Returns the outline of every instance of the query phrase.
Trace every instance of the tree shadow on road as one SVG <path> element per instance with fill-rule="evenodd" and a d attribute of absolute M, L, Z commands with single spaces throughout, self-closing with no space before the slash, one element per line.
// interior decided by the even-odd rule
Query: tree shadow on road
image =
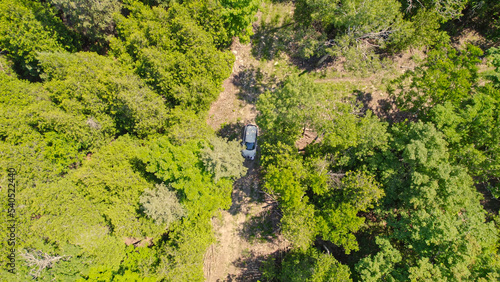
<path fill-rule="evenodd" d="M 250 104 L 255 104 L 258 98 L 258 96 L 268 90 L 273 90 L 278 82 L 276 76 L 270 76 L 257 67 L 249 65 L 251 66 L 240 66 L 239 72 L 234 76 L 233 83 L 240 90 L 238 94 L 239 98 Z"/>
<path fill-rule="evenodd" d="M 280 222 L 282 215 L 278 208 L 277 202 L 267 197 L 264 193 L 264 198 L 267 198 L 266 204 L 260 213 L 253 216 L 244 223 L 242 228 L 240 231 L 240 236 L 251 242 L 262 242 L 260 243 L 270 242 L 275 239 L 277 235 L 280 231 Z"/>
<path fill-rule="evenodd" d="M 233 216 L 238 214 L 242 212 L 247 213 L 248 211 L 243 209 L 244 207 L 248 209 L 249 203 L 260 203 L 263 201 L 263 197 L 261 195 L 259 187 L 259 173 L 260 175 L 259 169 L 258 158 L 254 160 L 245 160 L 244 166 L 248 168 L 247 174 L 241 178 L 236 180 L 233 185 L 232 205 L 229 211 Z"/>
<path fill-rule="evenodd" d="M 257 254 L 252 251 L 247 251 L 244 256 L 240 258 L 233 262 L 234 265 L 239 267 L 243 271 L 238 275 L 228 275 L 224 281 L 229 281 L 233 282 L 240 281 L 244 282 L 251 281 L 253 282 L 258 281 L 269 281 L 264 278 L 262 274 L 264 269 L 269 267 L 271 271 L 275 271 L 276 267 L 280 265 L 283 258 L 288 250 L 284 249 L 279 249 L 272 253 L 265 255 Z"/>

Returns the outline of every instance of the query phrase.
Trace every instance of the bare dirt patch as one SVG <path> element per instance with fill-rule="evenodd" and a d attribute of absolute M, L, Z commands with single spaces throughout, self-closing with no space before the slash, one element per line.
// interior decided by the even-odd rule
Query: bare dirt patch
<path fill-rule="evenodd" d="M 231 50 L 235 56 L 235 61 L 231 76 L 223 82 L 223 90 L 216 101 L 211 106 L 207 122 L 214 130 L 218 130 L 223 124 L 236 123 L 240 121 L 244 123 L 254 123 L 257 112 L 255 106 L 255 104 L 239 98 L 240 89 L 238 86 L 243 71 L 249 67 L 253 66 L 254 60 L 251 56 L 250 51 L 251 49 L 250 44 L 241 44 L 238 39 L 235 39 L 231 47 Z"/>

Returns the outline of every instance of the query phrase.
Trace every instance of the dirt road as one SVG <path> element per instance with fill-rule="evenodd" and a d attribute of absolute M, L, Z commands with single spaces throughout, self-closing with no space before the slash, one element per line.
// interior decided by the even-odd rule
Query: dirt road
<path fill-rule="evenodd" d="M 272 255 L 280 255 L 289 245 L 279 233 L 278 227 L 279 219 L 275 202 L 264 194 L 260 189 L 260 174 L 259 159 L 252 161 L 246 160 L 245 165 L 248 169 L 247 175 L 239 179 L 233 184 L 232 205 L 228 211 L 221 211 L 221 216 L 213 218 L 212 223 L 218 242 L 209 247 L 205 255 L 204 270 L 206 281 L 257 281 L 261 276 L 260 268 L 263 261 Z M 242 124 L 254 123 L 257 112 L 255 106 L 256 97 L 247 97 L 250 92 L 244 89 L 250 87 L 252 73 L 248 71 L 256 62 L 251 55 L 251 44 L 242 45 L 236 40 L 231 49 L 236 58 L 232 74 L 223 84 L 224 90 L 220 95 L 217 101 L 211 105 L 207 122 L 213 129 L 219 130 L 222 125 L 241 131 Z M 243 77 L 246 83 L 242 83 Z"/>

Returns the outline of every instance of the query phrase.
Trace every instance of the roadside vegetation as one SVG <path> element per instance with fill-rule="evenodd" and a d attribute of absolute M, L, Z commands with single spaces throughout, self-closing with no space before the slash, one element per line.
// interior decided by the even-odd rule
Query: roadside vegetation
<path fill-rule="evenodd" d="M 214 130 L 207 123 L 209 109 L 219 96 L 224 81 L 237 71 L 239 99 L 255 106 L 258 114 L 255 120 L 260 129 L 259 155 L 251 171 L 261 178 L 259 191 L 276 205 L 279 224 L 249 214 L 246 238 L 256 241 L 283 235 L 291 248 L 260 259 L 260 281 L 363 281 L 452 280 L 495 281 L 500 279 L 500 15 L 500 4 L 493 0 L 414 1 L 408 0 L 300 0 L 294 1 L 224 0 L 220 1 L 108 0 L 0 0 L 0 177 L 2 216 L 0 263 L 6 267 L 13 247 L 15 251 L 15 274 L 7 267 L 0 270 L 1 281 L 204 281 L 204 254 L 217 241 L 212 219 L 231 207 L 234 182 L 247 174 L 237 140 L 240 121 Z M 251 46 L 252 63 L 236 62 L 241 69 L 232 69 L 236 57 L 230 47 L 236 39 Z M 16 169 L 15 203 L 8 201 L 9 168 Z M 8 245 L 8 219 L 16 219 L 15 246 Z M 249 249 L 241 260 L 252 256 Z"/>

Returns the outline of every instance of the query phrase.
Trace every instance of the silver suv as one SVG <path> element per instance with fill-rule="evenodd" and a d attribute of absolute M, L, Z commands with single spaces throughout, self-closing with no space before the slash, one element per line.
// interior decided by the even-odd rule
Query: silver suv
<path fill-rule="evenodd" d="M 243 157 L 248 158 L 253 161 L 256 155 L 257 143 L 258 129 L 256 125 L 254 125 L 250 124 L 245 126 L 244 131 L 242 144 L 244 148 L 242 152 Z"/>

